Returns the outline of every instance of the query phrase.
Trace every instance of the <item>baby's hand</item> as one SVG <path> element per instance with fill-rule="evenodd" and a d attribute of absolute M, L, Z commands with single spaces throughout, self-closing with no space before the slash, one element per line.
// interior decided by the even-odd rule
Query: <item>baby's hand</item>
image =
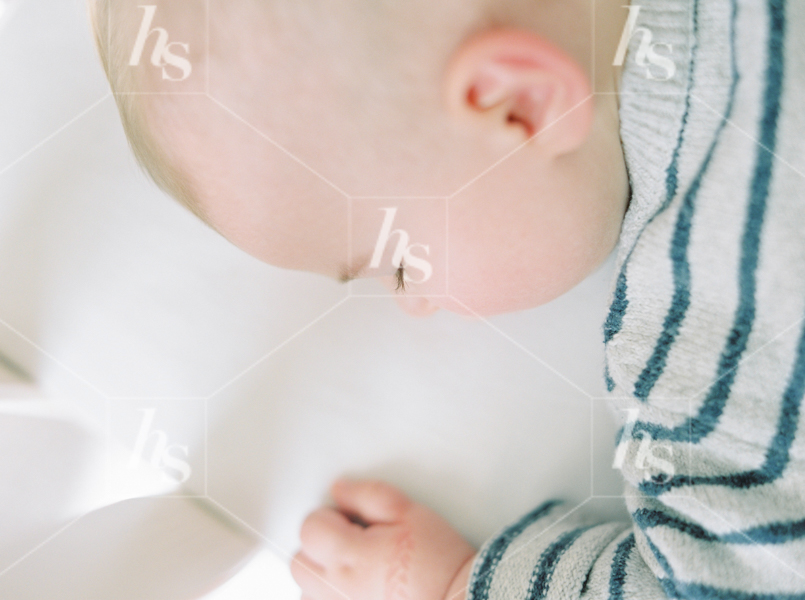
<path fill-rule="evenodd" d="M 322 507 L 309 515 L 303 524 L 300 535 L 302 548 L 294 558 L 291 569 L 294 578 L 301 588 L 303 600 L 459 600 L 465 596 L 465 588 L 475 550 L 439 516 L 424 506 L 414 503 L 399 490 L 382 482 L 338 480 L 330 490 L 338 508 Z"/>

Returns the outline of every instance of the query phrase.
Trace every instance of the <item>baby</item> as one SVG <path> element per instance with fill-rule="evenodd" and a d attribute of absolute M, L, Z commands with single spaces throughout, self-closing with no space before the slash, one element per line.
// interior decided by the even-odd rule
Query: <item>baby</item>
<path fill-rule="evenodd" d="M 339 481 L 331 488 L 336 507 L 323 507 L 306 518 L 292 571 L 306 599 L 519 600 L 542 598 L 805 598 L 805 428 L 799 418 L 805 383 L 805 102 L 805 3 L 781 0 L 646 0 L 631 6 L 612 0 L 327 0 L 96 0 L 90 4 L 98 45 L 133 151 L 156 183 L 243 250 L 272 265 L 315 272 L 344 282 L 378 277 L 411 315 L 427 315 L 440 308 L 468 315 L 490 315 L 538 306 L 574 287 L 618 247 L 617 276 L 605 329 L 606 383 L 612 404 L 627 416 L 614 458 L 625 479 L 631 524 L 584 522 L 555 502 L 544 503 L 475 550 L 440 517 L 383 482 Z"/>

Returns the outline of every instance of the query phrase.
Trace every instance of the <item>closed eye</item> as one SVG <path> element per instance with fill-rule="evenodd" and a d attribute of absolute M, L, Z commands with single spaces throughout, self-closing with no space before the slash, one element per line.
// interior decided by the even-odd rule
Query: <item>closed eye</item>
<path fill-rule="evenodd" d="M 397 282 L 397 286 L 395 292 L 401 292 L 405 293 L 406 289 L 405 274 L 404 264 L 401 264 L 395 273 L 395 277 Z"/>

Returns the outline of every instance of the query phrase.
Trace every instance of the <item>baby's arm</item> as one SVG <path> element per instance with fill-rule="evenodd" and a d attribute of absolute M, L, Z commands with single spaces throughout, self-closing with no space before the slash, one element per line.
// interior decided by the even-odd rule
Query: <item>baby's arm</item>
<path fill-rule="evenodd" d="M 302 548 L 293 561 L 292 572 L 303 591 L 302 600 L 496 600 L 577 599 L 657 600 L 670 598 L 752 600 L 805 600 L 805 520 L 758 525 L 784 509 L 801 514 L 803 483 L 795 479 L 772 486 L 756 471 L 748 470 L 728 482 L 716 477 L 673 476 L 662 482 L 641 479 L 630 469 L 624 469 L 628 484 L 626 498 L 634 522 L 589 524 L 557 502 L 546 502 L 488 540 L 478 553 L 438 515 L 409 499 L 396 488 L 377 482 L 339 482 L 331 489 L 338 508 L 321 508 L 309 516 L 301 529 Z M 691 444 L 688 467 L 704 464 L 714 456 Z M 799 345 L 805 357 L 805 330 Z M 766 502 L 749 502 L 753 495 Z M 805 369 L 799 382 L 805 387 Z M 633 456 L 625 464 L 634 464 Z"/>
<path fill-rule="evenodd" d="M 291 572 L 302 590 L 304 600 L 447 600 L 451 598 L 463 598 L 475 550 L 443 519 L 424 506 L 413 502 L 397 489 L 381 482 L 340 480 L 330 489 L 337 508 L 322 507 L 307 517 L 300 533 L 302 548 L 292 561 Z"/>

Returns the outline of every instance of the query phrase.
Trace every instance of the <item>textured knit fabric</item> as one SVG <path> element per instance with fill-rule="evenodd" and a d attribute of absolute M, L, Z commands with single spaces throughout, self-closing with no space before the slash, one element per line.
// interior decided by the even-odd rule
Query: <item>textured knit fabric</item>
<path fill-rule="evenodd" d="M 605 377 L 612 407 L 624 417 L 615 458 L 626 481 L 625 499 L 632 523 L 583 522 L 569 507 L 547 502 L 488 541 L 475 559 L 468 589 L 470 600 L 695 598 L 700 599 L 805 599 L 805 420 L 802 416 L 805 377 L 805 0 L 643 0 L 625 64 L 620 98 L 621 136 L 633 194 L 621 234 L 611 308 L 604 326 L 606 349 Z M 672 57 L 675 69 L 664 68 L 655 56 Z M 644 48 L 653 43 L 654 61 Z"/>

